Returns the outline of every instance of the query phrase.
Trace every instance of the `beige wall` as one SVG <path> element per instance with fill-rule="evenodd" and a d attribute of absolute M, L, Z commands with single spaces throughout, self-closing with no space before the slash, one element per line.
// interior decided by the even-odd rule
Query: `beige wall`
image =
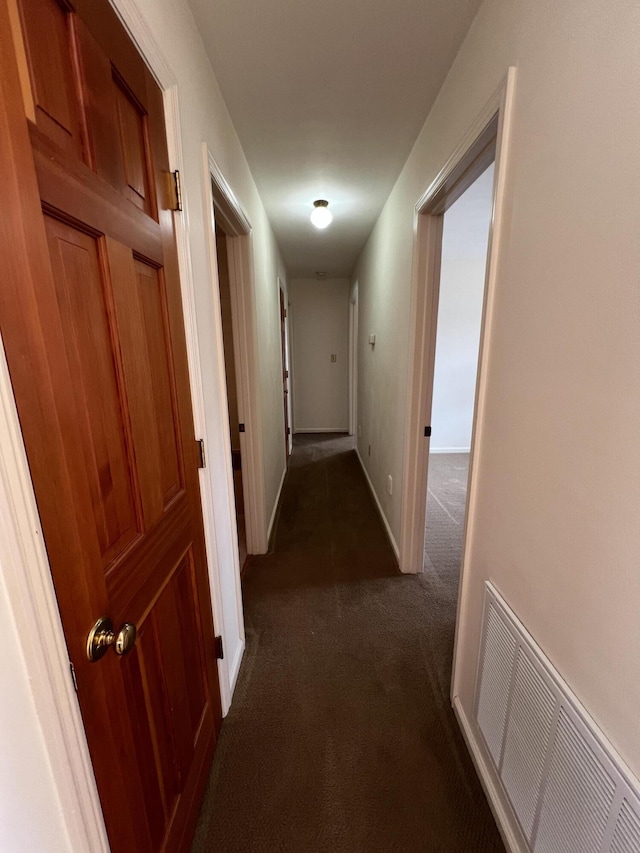
<path fill-rule="evenodd" d="M 350 284 L 348 279 L 336 279 L 321 281 L 314 279 L 292 279 L 289 286 L 290 314 L 292 331 L 294 431 L 349 431 L 349 310 Z M 336 362 L 331 361 L 331 354 L 336 355 Z"/>
<path fill-rule="evenodd" d="M 478 513 L 473 520 L 464 596 L 466 619 L 460 630 L 458 664 L 460 695 L 466 715 L 471 716 L 484 579 L 492 579 L 631 767 L 640 776 L 640 523 L 640 443 L 636 432 L 640 421 L 640 192 L 638 81 L 640 77 L 640 5 L 634 0 L 540 0 L 488 0 L 484 3 L 357 265 L 361 311 L 360 392 L 361 450 L 372 441 L 372 459 L 361 453 L 396 537 L 400 528 L 399 486 L 389 498 L 383 486 L 389 472 L 400 486 L 406 409 L 407 347 L 414 206 L 513 64 L 518 70 L 503 252 L 498 269 L 494 322 L 491 338 L 484 445 L 478 451 Z M 375 353 L 368 352 L 364 338 L 369 331 L 377 333 Z"/>

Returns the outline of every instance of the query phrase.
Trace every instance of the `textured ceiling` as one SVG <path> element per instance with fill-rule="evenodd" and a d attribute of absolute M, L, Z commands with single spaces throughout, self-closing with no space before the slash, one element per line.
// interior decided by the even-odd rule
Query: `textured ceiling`
<path fill-rule="evenodd" d="M 189 0 L 208 54 L 264 203 L 290 275 L 307 276 L 324 269 L 330 277 L 349 275 L 424 121 L 479 6 L 480 0 L 324 0 Z M 335 222 L 324 231 L 317 231 L 308 220 L 315 198 L 328 198 Z"/>

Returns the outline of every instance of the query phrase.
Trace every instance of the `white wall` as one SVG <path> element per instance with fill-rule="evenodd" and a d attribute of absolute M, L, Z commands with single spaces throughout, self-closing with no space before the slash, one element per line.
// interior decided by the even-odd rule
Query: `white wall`
<path fill-rule="evenodd" d="M 2 675 L 2 697 L 0 701 L 0 825 L 0 853 L 35 850 L 72 853 L 62 818 L 61 807 L 54 782 L 28 678 L 15 624 L 7 599 L 2 573 L 9 566 L 0 565 L 0 671 Z"/>
<path fill-rule="evenodd" d="M 432 410 L 430 452 L 466 452 L 470 449 L 484 289 L 488 235 L 492 209 L 493 163 L 452 206 L 445 214 L 444 219 Z"/>
<path fill-rule="evenodd" d="M 208 466 L 203 475 L 210 478 L 217 508 L 216 554 L 209 553 L 209 559 L 219 559 L 224 625 L 225 656 L 232 671 L 239 665 L 243 634 L 242 611 L 234 568 L 234 511 L 224 476 L 228 443 L 222 440 L 218 426 L 226 420 L 225 400 L 220 397 L 214 377 L 220 374 L 222 347 L 214 321 L 213 283 L 211 279 L 208 252 L 208 215 L 203 203 L 204 179 L 201 143 L 206 142 L 251 223 L 258 341 L 259 399 L 267 519 L 271 515 L 285 468 L 277 276 L 287 280 L 281 257 L 245 157 L 232 124 L 186 0 L 112 0 L 126 20 L 137 20 L 137 26 L 149 31 L 177 84 L 180 113 L 180 133 L 184 159 L 182 179 L 185 224 L 187 229 L 194 282 L 202 383 L 204 390 Z M 70 844 L 60 816 L 49 764 L 49 750 L 37 721 L 38 707 L 27 688 L 31 674 L 23 670 L 20 657 L 21 638 L 13 623 L 0 612 L 0 645 L 13 665 L 2 668 L 2 697 L 0 716 L 0 850 L 66 850 Z M 0 586 L 8 568 L 0 562 Z"/>
<path fill-rule="evenodd" d="M 289 285 L 293 338 L 294 388 L 294 431 L 349 431 L 349 314 L 350 284 L 348 279 L 336 279 L 321 281 L 314 279 L 292 279 Z M 331 354 L 336 355 L 336 362 L 331 361 Z"/>
<path fill-rule="evenodd" d="M 477 449 L 477 512 L 470 525 L 457 660 L 457 688 L 464 713 L 471 719 L 484 580 L 492 579 L 635 773 L 640 776 L 640 525 L 637 520 L 640 503 L 640 277 L 640 194 L 632 189 L 640 185 L 638 82 L 640 75 L 640 6 L 636 0 L 540 0 L 485 0 L 357 265 L 363 333 L 377 332 L 375 353 L 360 344 L 360 451 L 394 534 L 398 537 L 406 399 L 409 313 L 414 207 L 512 65 L 518 68 L 502 250 L 498 265 L 482 446 Z M 383 487 L 388 472 L 399 485 L 390 498 Z M 372 441 L 371 459 L 361 451 Z"/>

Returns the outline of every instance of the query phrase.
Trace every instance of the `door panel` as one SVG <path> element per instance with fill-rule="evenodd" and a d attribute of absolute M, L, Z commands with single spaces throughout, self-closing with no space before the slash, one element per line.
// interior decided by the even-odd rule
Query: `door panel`
<path fill-rule="evenodd" d="M 0 85 L 4 122 L 0 142 L 17 177 L 10 184 L 18 222 L 0 233 L 9 278 L 0 290 L 0 324 L 69 652 L 77 674 L 79 699 L 112 851 L 187 850 L 221 719 L 211 602 L 206 563 L 180 292 L 172 218 L 163 194 L 168 168 L 161 93 L 105 0 L 74 6 L 54 0 L 18 0 L 37 110 L 35 124 L 27 121 L 16 69 Z M 108 614 L 117 630 L 124 621 L 136 622 L 139 633 L 134 651 L 120 658 L 111 649 L 97 663 L 87 660 L 86 639 L 93 622 Z M 0 0 L 0 12 L 6 21 L 6 0 Z"/>
<path fill-rule="evenodd" d="M 57 144 L 81 157 L 83 156 L 83 139 L 81 117 L 72 58 L 73 44 L 69 12 L 54 0 L 23 0 L 21 7 L 33 97 L 36 108 L 36 121 L 39 128 Z"/>
<path fill-rule="evenodd" d="M 150 804 L 150 830 L 153 837 L 164 837 L 176 815 L 180 797 L 202 738 L 209 737 L 212 722 L 207 703 L 206 670 L 201 652 L 202 642 L 197 615 L 199 608 L 193 580 L 194 566 L 190 552 L 181 559 L 147 614 L 139 623 L 139 635 L 135 651 L 125 662 L 129 684 L 135 685 L 136 718 L 146 724 L 138 727 L 137 747 L 138 763 L 148 783 L 145 787 Z"/>
<path fill-rule="evenodd" d="M 183 463 L 179 444 L 180 438 L 169 332 L 166 321 L 165 281 L 162 272 L 134 258 L 131 249 L 108 239 L 108 257 L 114 283 L 114 302 L 130 408 L 130 414 L 141 490 L 145 528 L 149 529 L 162 515 L 170 503 L 183 489 Z"/>
<path fill-rule="evenodd" d="M 75 378 L 74 393 L 76 402 L 74 432 L 81 445 L 102 565 L 106 567 L 139 533 L 131 478 L 130 458 L 127 450 L 124 425 L 120 413 L 121 405 L 105 299 L 106 270 L 101 262 L 98 242 L 95 238 L 46 215 L 45 224 L 61 322 L 70 369 Z"/>
<path fill-rule="evenodd" d="M 123 80 L 114 73 L 113 78 L 115 92 L 116 116 L 124 167 L 125 193 L 128 199 L 141 209 L 150 214 L 149 182 L 147 167 L 146 116 L 144 111 L 128 90 Z"/>

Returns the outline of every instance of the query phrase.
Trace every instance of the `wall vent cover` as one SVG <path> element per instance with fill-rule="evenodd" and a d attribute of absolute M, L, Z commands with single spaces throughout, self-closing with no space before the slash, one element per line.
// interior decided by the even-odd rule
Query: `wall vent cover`
<path fill-rule="evenodd" d="M 476 687 L 475 717 L 531 853 L 640 853 L 640 787 L 563 680 L 492 584 L 486 583 L 482 640 Z"/>

